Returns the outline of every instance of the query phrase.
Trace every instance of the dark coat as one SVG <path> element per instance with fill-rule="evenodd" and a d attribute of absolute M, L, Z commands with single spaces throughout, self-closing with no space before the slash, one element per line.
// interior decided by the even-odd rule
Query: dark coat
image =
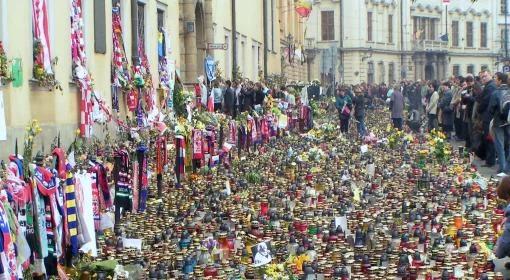
<path fill-rule="evenodd" d="M 232 113 L 234 108 L 235 102 L 235 94 L 233 89 L 231 88 L 227 88 L 225 92 L 224 99 L 224 112 L 228 113 Z"/>
<path fill-rule="evenodd" d="M 485 85 L 481 95 L 477 98 L 478 104 L 478 108 L 477 112 L 482 116 L 482 119 L 484 126 L 488 128 L 490 123 L 491 119 L 490 113 L 489 112 L 489 108 L 490 100 L 493 94 L 497 87 L 496 86 L 495 81 L 492 80 Z M 486 133 L 488 133 L 488 129 L 487 129 Z"/>
<path fill-rule="evenodd" d="M 353 100 L 354 110 L 354 115 L 356 119 L 363 118 L 365 115 L 365 102 L 366 104 L 365 97 L 362 95 L 358 95 L 360 96 L 354 96 Z"/>
<path fill-rule="evenodd" d="M 442 110 L 442 117 L 443 125 L 448 126 L 453 126 L 454 118 L 454 112 L 450 105 L 451 101 L 452 101 L 453 95 L 451 90 L 447 90 L 444 94 L 442 98 L 440 99 L 438 107 Z"/>

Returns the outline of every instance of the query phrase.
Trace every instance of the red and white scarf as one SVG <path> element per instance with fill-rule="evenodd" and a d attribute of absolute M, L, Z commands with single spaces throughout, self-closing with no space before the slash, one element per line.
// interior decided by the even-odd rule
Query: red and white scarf
<path fill-rule="evenodd" d="M 91 78 L 86 66 L 87 55 L 85 51 L 83 27 L 82 0 L 71 0 L 71 44 L 74 76 L 78 83 L 81 94 L 80 113 L 80 135 L 87 138 L 92 136 L 92 116 L 93 104 L 92 93 L 93 91 Z"/>
<path fill-rule="evenodd" d="M 41 48 L 40 52 L 35 59 L 35 63 L 42 65 L 45 72 L 51 74 L 53 73 L 51 65 L 51 53 L 49 33 L 49 21 L 47 4 L 47 0 L 32 0 L 32 16 L 33 28 L 34 40 L 38 40 L 40 42 Z"/>

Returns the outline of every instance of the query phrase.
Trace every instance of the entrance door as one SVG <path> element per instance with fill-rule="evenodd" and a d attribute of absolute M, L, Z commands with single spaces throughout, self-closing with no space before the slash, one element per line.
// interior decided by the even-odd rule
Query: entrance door
<path fill-rule="evenodd" d="M 431 80 L 435 79 L 434 67 L 431 65 L 429 64 L 425 66 L 425 79 L 427 80 Z"/>

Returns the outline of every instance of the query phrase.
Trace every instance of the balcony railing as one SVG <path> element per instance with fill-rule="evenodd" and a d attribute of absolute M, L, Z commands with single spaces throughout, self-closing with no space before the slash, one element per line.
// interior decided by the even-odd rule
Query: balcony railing
<path fill-rule="evenodd" d="M 448 42 L 443 41 L 429 40 L 413 40 L 412 42 L 413 50 L 416 51 L 446 51 L 448 48 Z"/>

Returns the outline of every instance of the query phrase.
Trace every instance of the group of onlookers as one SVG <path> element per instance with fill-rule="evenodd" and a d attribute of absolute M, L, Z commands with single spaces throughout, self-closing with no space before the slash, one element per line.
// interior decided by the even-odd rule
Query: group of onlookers
<path fill-rule="evenodd" d="M 203 79 L 199 79 L 199 81 L 195 86 L 196 105 L 205 108 L 210 108 L 210 111 L 222 112 L 235 118 L 240 113 L 247 111 L 256 110 L 262 107 L 265 103 L 267 97 L 270 96 L 284 100 L 291 107 L 296 106 L 296 97 L 292 90 L 286 86 L 269 88 L 263 82 L 253 82 L 249 80 L 237 80 L 233 81 L 227 80 L 225 81 L 221 80 L 215 81 L 208 87 Z"/>
<path fill-rule="evenodd" d="M 339 115 L 342 132 L 347 132 L 350 119 L 353 115 L 358 127 L 358 133 L 362 138 L 366 133 L 364 121 L 366 108 L 377 103 L 373 100 L 379 100 L 389 106 L 393 125 L 398 129 L 403 129 L 405 111 L 407 111 L 407 124 L 414 132 L 436 130 L 441 129 L 446 135 L 449 140 L 463 141 L 467 150 L 474 153 L 481 159 L 485 161 L 485 166 L 491 167 L 498 163 L 498 173 L 501 177 L 506 173 L 510 173 L 510 126 L 508 122 L 508 112 L 510 105 L 510 95 L 507 84 L 508 78 L 507 74 L 498 72 L 493 75 L 488 71 L 483 71 L 476 75 L 469 74 L 465 76 L 453 77 L 444 81 L 403 81 L 399 83 L 393 82 L 389 87 L 383 83 L 379 85 L 368 85 L 364 83 L 352 87 L 338 86 L 335 104 Z M 351 108 L 355 113 L 350 113 Z"/>

